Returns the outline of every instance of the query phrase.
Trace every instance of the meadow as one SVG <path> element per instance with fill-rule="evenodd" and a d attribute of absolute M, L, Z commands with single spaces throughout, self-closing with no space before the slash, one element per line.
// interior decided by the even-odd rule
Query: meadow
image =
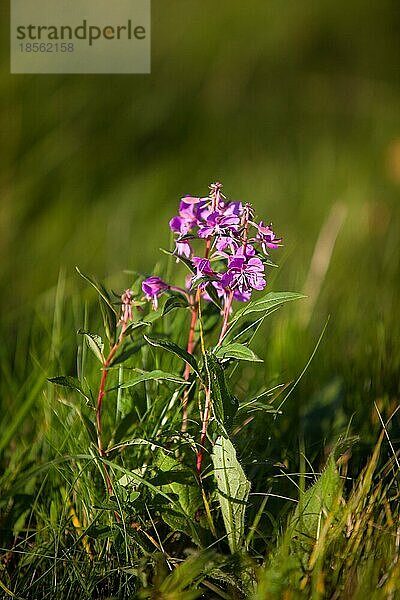
<path fill-rule="evenodd" d="M 148 76 L 9 76 L 7 51 L 1 49 L 1 119 L 3 157 L 0 168 L 1 284 L 0 585 L 4 598 L 290 598 L 396 598 L 399 594 L 399 545 L 398 475 L 400 330 L 399 323 L 400 139 L 398 59 L 398 8 L 394 2 L 283 2 L 279 7 L 253 1 L 244 12 L 240 2 L 154 2 L 152 74 Z M 180 357 L 148 344 L 143 336 L 171 340 L 185 349 L 190 319 L 187 308 L 176 306 L 144 332 L 139 328 L 129 341 L 127 361 L 114 366 L 103 409 L 104 456 L 99 451 L 94 411 L 102 368 L 81 330 L 98 332 L 109 349 L 97 291 L 74 268 L 104 284 L 118 311 L 122 292 L 131 287 L 142 302 L 141 282 L 153 274 L 179 286 L 187 270 L 158 248 L 173 249 L 173 237 L 168 225 L 183 195 L 204 196 L 212 181 L 221 181 L 229 199 L 253 203 L 258 213 L 284 240 L 272 257 L 278 267 L 267 267 L 267 288 L 254 297 L 291 291 L 306 296 L 269 313 L 252 338 L 244 341 L 263 362 L 242 361 L 225 372 L 229 388 L 240 403 L 229 433 L 239 490 L 225 495 L 213 473 L 212 448 L 219 438 L 219 428 L 211 429 L 205 446 L 203 488 L 195 471 L 202 417 L 193 398 L 187 435 L 181 435 L 182 407 L 177 401 L 169 411 L 172 395 L 186 368 Z M 174 374 L 176 381 L 155 379 L 120 388 L 138 369 Z M 58 385 L 47 380 L 59 376 L 79 378 L 83 389 Z M 218 315 L 210 310 L 208 335 L 213 346 Z M 5 40 L 8 16 L 5 8 L 0 27 Z M 112 494 L 108 492 L 104 464 L 112 482 Z M 143 321 L 155 312 L 145 303 Z M 198 346 L 194 352 L 201 365 L 204 355 Z M 225 518 L 236 514 L 231 531 Z M 161 313 L 169 295 L 160 297 Z M 250 481 L 249 495 L 239 495 Z"/>

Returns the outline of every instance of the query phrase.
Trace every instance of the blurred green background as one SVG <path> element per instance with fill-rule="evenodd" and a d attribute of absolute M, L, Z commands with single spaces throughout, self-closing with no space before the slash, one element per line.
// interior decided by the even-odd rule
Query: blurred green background
<path fill-rule="evenodd" d="M 270 275 L 270 290 L 308 291 L 309 300 L 274 317 L 257 343 L 257 350 L 266 358 L 264 382 L 291 381 L 300 374 L 329 315 L 330 321 L 315 359 L 286 405 L 293 418 L 283 421 L 280 435 L 296 437 L 299 416 L 307 438 L 319 444 L 334 431 L 344 431 L 352 418 L 354 430 L 367 440 L 378 420 L 373 404 L 375 400 L 386 417 L 398 403 L 399 374 L 400 102 L 399 56 L 400 6 L 395 0 L 365 1 L 271 1 L 152 0 L 152 75 L 42 76 L 9 74 L 8 7 L 2 7 L 1 108 L 0 220 L 2 353 L 23 381 L 27 362 L 15 362 L 16 348 L 30 343 L 26 328 L 34 313 L 44 320 L 50 312 L 60 269 L 65 273 L 71 294 L 83 293 L 74 266 L 106 278 L 131 268 L 148 274 L 160 258 L 159 247 L 169 245 L 168 219 L 175 213 L 179 198 L 186 193 L 204 195 L 210 182 L 220 179 L 229 198 L 253 202 L 260 217 L 273 222 L 277 232 L 284 237 L 284 247 L 274 255 L 281 267 Z M 117 281 L 121 288 L 129 282 L 121 276 Z"/>

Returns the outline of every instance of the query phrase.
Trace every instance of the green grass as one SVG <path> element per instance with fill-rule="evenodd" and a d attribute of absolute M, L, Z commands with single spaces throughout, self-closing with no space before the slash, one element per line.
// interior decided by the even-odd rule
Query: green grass
<path fill-rule="evenodd" d="M 77 355 L 72 346 L 79 325 L 99 330 L 96 312 L 69 296 L 62 276 L 55 294 L 53 317 L 42 308 L 30 327 L 31 355 L 25 358 L 26 339 L 13 358 L 24 384 L 16 395 L 17 411 L 10 410 L 3 416 L 1 445 L 4 473 L 1 478 L 2 586 L 6 597 L 29 598 L 246 598 L 360 598 L 368 592 L 374 598 L 396 597 L 398 590 L 398 462 L 388 432 L 382 433 L 370 459 L 350 458 L 360 442 L 347 431 L 329 447 L 310 464 L 304 443 L 306 429 L 296 431 L 301 447 L 276 449 L 285 434 L 284 415 L 298 387 L 276 390 L 266 398 L 267 412 L 238 413 L 232 438 L 251 487 L 245 515 L 244 545 L 232 545 L 226 534 L 212 481 L 208 451 L 205 456 L 206 474 L 204 483 L 213 525 L 208 524 L 206 509 L 194 473 L 195 455 L 191 447 L 199 432 L 197 410 L 192 405 L 188 435 L 179 441 L 181 408 L 170 401 L 174 383 L 149 382 L 115 392 L 111 391 L 118 381 L 132 379 L 132 368 L 174 370 L 180 361 L 140 342 L 128 362 L 110 373 L 103 417 L 107 454 L 103 460 L 98 455 L 91 392 L 96 393 L 100 373 L 99 364 L 80 339 Z M 242 403 L 261 392 L 263 367 L 235 368 L 230 379 Z M 184 345 L 187 315 L 174 312 L 154 330 Z M 87 398 L 70 389 L 46 383 L 46 377 L 79 373 Z M 14 395 L 5 360 L 2 397 Z M 107 497 L 102 461 L 108 465 L 114 496 Z M 269 331 L 279 328 L 287 318 L 282 312 L 269 318 Z M 321 360 L 321 345 L 313 360 Z M 291 315 L 292 324 L 298 317 L 295 311 Z M 318 464 L 323 476 L 313 470 Z M 283 401 L 291 388 L 294 394 Z M 358 474 L 360 460 L 365 465 Z M 280 415 L 273 412 L 280 405 Z"/>

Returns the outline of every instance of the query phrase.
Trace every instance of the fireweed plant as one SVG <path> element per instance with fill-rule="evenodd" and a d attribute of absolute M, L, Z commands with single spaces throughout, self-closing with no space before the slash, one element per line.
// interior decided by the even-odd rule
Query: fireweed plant
<path fill-rule="evenodd" d="M 85 330 L 79 331 L 101 364 L 98 387 L 94 393 L 84 391 L 82 382 L 74 378 L 61 376 L 50 379 L 53 383 L 74 389 L 94 404 L 97 453 L 102 465 L 105 486 L 111 500 L 122 480 L 115 480 L 115 466 L 112 461 L 116 448 L 113 436 L 106 445 L 102 416 L 104 405 L 113 403 L 113 396 L 137 386 L 158 390 L 161 385 L 174 389 L 162 410 L 160 421 L 151 439 L 126 440 L 118 449 L 147 444 L 151 452 L 135 469 L 124 473 L 124 484 L 139 494 L 142 485 L 147 493 L 169 499 L 172 513 L 161 512 L 162 519 L 173 529 L 187 533 L 200 547 L 204 528 L 216 538 L 226 536 L 231 552 L 239 551 L 244 542 L 244 521 L 250 486 L 231 439 L 249 420 L 249 413 L 264 409 L 273 412 L 271 405 L 265 407 L 258 398 L 240 403 L 231 388 L 231 376 L 241 361 L 262 362 L 248 346 L 267 315 L 286 303 L 302 295 L 288 292 L 260 294 L 267 286 L 266 270 L 273 265 L 269 255 L 283 244 L 270 225 L 257 218 L 252 204 L 229 200 L 223 195 L 221 183 L 213 183 L 205 197 L 184 196 L 180 201 L 178 213 L 168 222 L 174 237 L 174 249 L 165 252 L 188 269 L 181 286 L 172 284 L 158 276 L 140 277 L 119 297 L 92 278 L 77 271 L 98 291 L 108 350 L 100 336 Z M 175 332 L 187 340 L 184 346 L 169 337 L 159 333 L 161 322 L 173 311 L 180 311 L 187 328 L 186 334 L 180 329 Z M 156 465 L 159 470 L 190 474 L 184 486 L 179 478 L 173 484 L 157 486 L 146 481 L 145 476 Z M 173 354 L 178 371 L 172 372 L 159 369 L 161 357 L 154 347 Z M 137 350 L 147 346 L 145 369 L 132 367 L 130 359 Z M 218 506 L 225 528 L 225 534 L 218 533 L 216 525 Z M 114 514 L 118 523 L 123 518 L 121 505 L 115 506 Z M 175 417 L 179 404 L 181 418 L 179 424 Z M 118 371 L 118 385 L 110 384 L 114 379 Z M 201 525 L 202 535 L 196 529 L 196 520 Z"/>
<path fill-rule="evenodd" d="M 193 356 L 196 323 L 201 313 L 201 300 L 215 303 L 220 311 L 222 321 L 217 342 L 214 349 L 216 355 L 229 358 L 229 351 L 219 352 L 227 332 L 234 299 L 240 302 L 250 302 L 254 290 L 262 290 L 266 287 L 265 266 L 268 262 L 269 250 L 278 248 L 282 240 L 276 236 L 270 226 L 255 222 L 254 210 L 251 204 L 226 200 L 221 191 L 222 186 L 219 182 L 210 185 L 210 194 L 206 197 L 185 196 L 179 204 L 179 214 L 171 219 L 169 223 L 170 228 L 176 235 L 174 252 L 179 260 L 185 259 L 185 263 L 193 274 L 188 276 L 184 289 L 172 286 L 157 277 L 151 276 L 143 282 L 142 289 L 147 299 L 152 301 L 153 307 L 157 308 L 159 296 L 169 290 L 180 293 L 187 299 L 191 313 L 190 327 L 188 336 L 187 353 Z M 203 449 L 212 408 L 212 377 L 216 378 L 222 373 L 218 359 L 211 368 L 211 355 L 207 356 L 200 327 L 200 338 L 204 359 L 205 380 L 202 384 L 204 389 L 205 398 L 199 448 L 197 452 L 197 472 L 201 472 Z M 186 431 L 188 415 L 188 389 L 183 392 L 182 408 L 182 432 Z M 203 255 L 198 257 L 192 245 L 197 240 L 203 241 Z M 186 381 L 190 378 L 191 364 L 187 362 L 184 375 Z M 236 408 L 236 399 L 231 395 L 230 402 L 230 412 Z"/>

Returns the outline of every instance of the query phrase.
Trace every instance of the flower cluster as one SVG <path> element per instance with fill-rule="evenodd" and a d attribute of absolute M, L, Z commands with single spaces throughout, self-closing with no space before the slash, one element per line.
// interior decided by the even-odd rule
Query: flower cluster
<path fill-rule="evenodd" d="M 173 217 L 168 224 L 175 235 L 175 253 L 177 257 L 190 261 L 194 274 L 189 283 L 189 289 L 198 288 L 205 299 L 210 299 L 207 290 L 211 284 L 226 306 L 232 299 L 245 302 L 250 299 L 253 290 L 262 290 L 266 286 L 265 271 L 265 262 L 270 250 L 278 248 L 281 244 L 281 239 L 276 236 L 271 225 L 265 225 L 263 221 L 256 222 L 253 207 L 249 204 L 227 200 L 221 191 L 222 187 L 221 183 L 215 183 L 210 186 L 210 194 L 206 197 L 185 196 L 181 199 L 178 215 Z M 142 288 L 147 299 L 151 300 L 156 308 L 158 296 L 171 287 L 159 278 L 153 276 L 143 281 Z M 197 256 L 198 240 L 203 241 L 203 256 Z"/>

